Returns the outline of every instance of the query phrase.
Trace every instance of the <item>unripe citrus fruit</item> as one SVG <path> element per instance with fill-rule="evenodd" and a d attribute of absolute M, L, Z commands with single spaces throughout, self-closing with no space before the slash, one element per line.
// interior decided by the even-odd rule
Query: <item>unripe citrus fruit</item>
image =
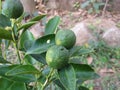
<path fill-rule="evenodd" d="M 67 49 L 65 47 L 61 46 L 53 45 L 55 46 L 50 47 L 47 52 L 46 55 L 46 61 L 48 65 L 52 68 L 56 69 L 60 69 L 67 65 L 68 63 L 69 53 Z"/>
<path fill-rule="evenodd" d="M 73 31 L 71 30 L 59 30 L 56 34 L 55 39 L 56 45 L 60 45 L 65 47 L 65 48 L 69 49 L 73 47 L 76 41 L 76 37 Z"/>
<path fill-rule="evenodd" d="M 19 1 L 21 0 L 5 0 L 5 2 L 3 4 L 3 8 L 2 13 L 7 16 L 7 17 L 16 19 L 20 17 L 23 13 L 24 9 L 23 11 L 23 6 L 21 2 Z"/>

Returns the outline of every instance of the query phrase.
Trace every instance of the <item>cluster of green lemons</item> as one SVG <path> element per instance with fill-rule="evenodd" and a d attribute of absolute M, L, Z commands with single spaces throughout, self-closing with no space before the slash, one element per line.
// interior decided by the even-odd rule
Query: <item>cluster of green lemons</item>
<path fill-rule="evenodd" d="M 46 61 L 48 65 L 52 68 L 56 69 L 60 69 L 64 67 L 68 64 L 69 58 L 69 49 L 70 49 L 74 46 L 76 41 L 76 37 L 73 31 L 71 30 L 60 30 L 56 33 L 55 40 L 56 45 L 53 46 L 49 48 L 46 54 Z"/>

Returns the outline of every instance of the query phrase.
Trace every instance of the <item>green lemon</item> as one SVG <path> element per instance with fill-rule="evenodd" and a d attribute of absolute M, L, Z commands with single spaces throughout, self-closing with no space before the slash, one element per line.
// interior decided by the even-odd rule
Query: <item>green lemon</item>
<path fill-rule="evenodd" d="M 56 45 L 61 45 L 68 49 L 72 48 L 74 45 L 76 41 L 76 37 L 73 31 L 71 30 L 59 30 L 56 34 L 55 39 Z"/>
<path fill-rule="evenodd" d="M 46 61 L 48 65 L 52 68 L 56 69 L 60 69 L 67 65 L 68 63 L 69 53 L 67 49 L 65 47 L 61 46 L 53 45 L 55 46 L 50 47 L 47 52 L 46 55 Z"/>
<path fill-rule="evenodd" d="M 4 4 L 3 2 L 3 8 L 2 6 L 3 10 L 2 8 L 2 13 L 7 16 L 7 17 L 16 19 L 20 17 L 23 13 L 24 11 L 22 3 L 21 4 L 20 0 L 5 0 Z"/>

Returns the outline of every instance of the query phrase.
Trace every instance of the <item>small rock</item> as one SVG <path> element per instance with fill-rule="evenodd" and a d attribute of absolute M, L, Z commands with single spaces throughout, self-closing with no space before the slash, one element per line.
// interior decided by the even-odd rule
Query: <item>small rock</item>
<path fill-rule="evenodd" d="M 105 42 L 110 46 L 115 47 L 120 47 L 120 30 L 117 28 L 110 28 L 112 29 L 108 29 L 108 30 L 104 32 L 103 37 L 102 37 Z"/>
<path fill-rule="evenodd" d="M 76 24 L 71 30 L 75 33 L 76 37 L 76 45 L 83 45 L 87 43 L 91 40 L 94 40 L 95 39 L 92 35 L 88 30 L 84 22 L 83 22 Z"/>
<path fill-rule="evenodd" d="M 99 34 L 100 38 L 101 38 L 109 45 L 107 46 L 117 47 L 115 46 L 119 47 L 120 45 L 120 32 L 119 27 L 118 29 L 115 23 L 115 22 L 112 21 L 107 19 L 89 19 L 84 21 L 83 21 L 77 24 L 71 29 L 75 34 L 77 38 L 76 39 L 76 45 L 80 45 L 80 46 L 90 42 L 91 41 L 100 41 L 97 39 L 97 35 L 95 35 L 95 33 Z M 93 26 L 95 30 L 91 30 L 88 26 L 90 25 L 94 25 Z M 103 33 L 100 33 L 101 32 Z"/>

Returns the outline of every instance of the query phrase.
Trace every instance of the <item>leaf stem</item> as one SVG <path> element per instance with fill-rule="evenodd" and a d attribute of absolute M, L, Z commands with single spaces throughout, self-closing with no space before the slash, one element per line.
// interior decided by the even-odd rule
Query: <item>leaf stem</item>
<path fill-rule="evenodd" d="M 50 80 L 52 74 L 54 70 L 55 69 L 51 69 L 51 70 L 49 74 L 46 79 L 46 80 L 43 85 L 41 89 L 42 90 L 44 90 Z"/>
<path fill-rule="evenodd" d="M 18 47 L 17 42 L 15 39 L 15 37 L 16 36 L 12 35 L 14 43 L 14 44 L 16 51 L 19 63 L 22 64 L 21 61 L 20 55 Z"/>
<path fill-rule="evenodd" d="M 18 59 L 20 64 L 22 64 L 21 61 L 20 53 L 19 52 L 17 43 L 15 43 L 15 46 Z"/>
<path fill-rule="evenodd" d="M 18 47 L 18 42 L 15 38 L 14 27 L 13 29 L 15 22 L 14 18 L 12 21 L 11 19 L 12 23 L 12 29 L 13 27 L 12 32 L 12 36 L 14 44 L 16 51 L 19 63 L 22 64 L 20 55 Z"/>

